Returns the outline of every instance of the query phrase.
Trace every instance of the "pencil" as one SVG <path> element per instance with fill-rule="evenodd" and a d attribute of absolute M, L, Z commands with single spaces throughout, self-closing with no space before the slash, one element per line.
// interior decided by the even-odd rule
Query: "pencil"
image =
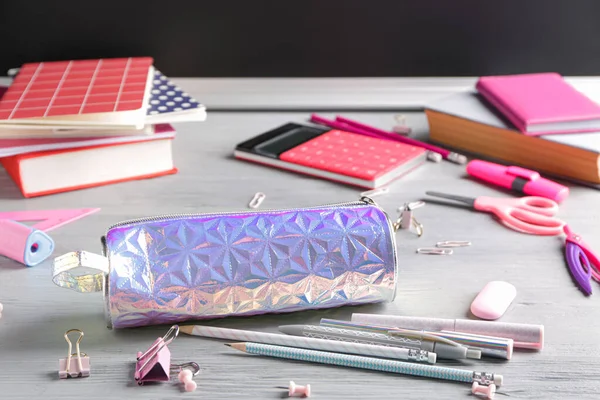
<path fill-rule="evenodd" d="M 372 370 L 408 375 L 469 383 L 476 382 L 483 385 L 488 385 L 493 383 L 497 386 L 501 386 L 504 376 L 496 374 L 421 364 L 408 363 L 400 361 L 382 359 L 352 355 L 286 347 L 248 342 L 244 343 L 231 343 L 226 345 L 240 351 L 252 354 L 294 360 Z"/>
<path fill-rule="evenodd" d="M 316 338 L 299 337 L 280 334 L 223 328 L 199 325 L 189 325 L 187 326 L 180 326 L 179 331 L 188 335 L 233 340 L 246 341 L 308 349 L 328 351 L 339 353 L 355 354 L 392 359 L 435 364 L 437 357 L 436 353 L 418 349 L 395 348 L 371 344 L 354 343 L 349 341 L 339 341 Z"/>
<path fill-rule="evenodd" d="M 465 164 L 467 160 L 465 156 L 415 139 L 406 137 L 393 133 L 389 132 L 342 117 L 337 117 L 335 121 L 329 120 L 314 114 L 310 118 L 311 122 L 330 127 L 334 129 L 338 129 L 363 135 L 401 142 L 426 149 L 433 152 L 441 155 L 445 159 L 460 164 Z"/>

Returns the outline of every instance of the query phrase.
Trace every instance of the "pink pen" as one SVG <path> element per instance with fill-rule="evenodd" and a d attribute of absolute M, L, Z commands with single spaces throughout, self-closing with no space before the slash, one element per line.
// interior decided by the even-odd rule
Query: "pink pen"
<path fill-rule="evenodd" d="M 569 188 L 550 180 L 541 177 L 538 172 L 515 166 L 505 166 L 480 160 L 472 160 L 467 165 L 467 173 L 472 176 L 490 183 L 506 188 L 512 189 L 524 193 L 528 195 L 544 197 L 559 203 L 567 197 L 569 193 Z"/>

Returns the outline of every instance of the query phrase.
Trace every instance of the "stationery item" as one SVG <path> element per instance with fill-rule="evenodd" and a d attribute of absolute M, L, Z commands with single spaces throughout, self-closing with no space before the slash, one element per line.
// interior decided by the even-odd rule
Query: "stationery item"
<path fill-rule="evenodd" d="M 414 139 L 397 135 L 356 121 L 342 117 L 336 117 L 336 122 L 343 124 L 349 127 L 345 129 L 350 131 L 357 130 L 356 134 L 361 132 L 358 131 L 365 131 L 380 137 L 424 148 L 430 151 L 440 154 L 445 159 L 460 164 L 465 164 L 467 161 L 466 157 L 460 154 Z M 316 120 L 310 119 L 314 122 L 319 121 L 327 121 L 323 119 L 315 119 Z M 344 129 L 342 126 L 336 129 Z"/>
<path fill-rule="evenodd" d="M 102 240 L 104 257 L 94 257 L 95 271 L 77 275 L 78 283 L 73 284 L 73 272 L 88 261 L 89 252 L 72 252 L 55 259 L 53 266 L 54 283 L 80 292 L 105 291 L 109 327 L 122 328 L 239 315 L 250 315 L 326 308 L 346 305 L 392 301 L 395 297 L 397 273 L 397 259 L 393 226 L 386 213 L 370 199 L 364 197 L 358 201 L 322 206 L 273 210 L 217 213 L 164 215 L 121 222 L 110 227 Z"/>
<path fill-rule="evenodd" d="M 288 393 L 288 397 L 310 397 L 311 393 L 311 386 L 310 384 L 303 386 L 295 384 L 293 381 L 290 381 L 289 386 Z"/>
<path fill-rule="evenodd" d="M 27 221 L 38 221 L 30 227 L 38 230 L 48 232 L 92 214 L 100 211 L 100 208 L 83 208 L 81 209 L 70 209 L 48 210 L 34 210 L 16 211 L 0 212 L 0 220 Z"/>
<path fill-rule="evenodd" d="M 565 243 L 565 255 L 569 270 L 572 276 L 575 280 L 579 288 L 587 295 L 591 295 L 592 291 L 591 283 L 590 279 L 592 278 L 600 283 L 600 260 L 596 254 L 587 243 L 584 242 L 581 236 L 573 232 L 568 225 L 564 225 L 564 232 L 567 236 Z"/>
<path fill-rule="evenodd" d="M 419 248 L 415 251 L 419 254 L 436 255 L 452 255 L 454 250 L 450 249 L 434 248 L 430 247 L 426 247 L 424 248 Z"/>
<path fill-rule="evenodd" d="M 476 210 L 484 212 L 493 213 L 499 220 L 504 225 L 516 231 L 524 233 L 539 235 L 559 235 L 563 230 L 564 222 L 554 217 L 558 210 L 558 205 L 553 201 L 544 197 L 529 196 L 518 198 L 499 198 L 483 197 L 472 198 L 429 191 L 425 194 L 432 196 L 453 200 L 464 203 Z"/>
<path fill-rule="evenodd" d="M 145 122 L 147 124 L 169 123 L 199 121 L 204 121 L 206 118 L 206 110 L 204 106 L 174 83 L 159 71 L 155 69 L 152 84 Z"/>
<path fill-rule="evenodd" d="M 506 311 L 516 296 L 517 292 L 515 287 L 509 283 L 501 281 L 493 281 L 487 283 L 472 302 L 470 309 L 473 314 L 474 315 L 482 319 L 493 320 L 500 318 Z"/>
<path fill-rule="evenodd" d="M 12 157 L 0 158 L 0 162 L 26 198 L 35 197 L 139 179 L 143 179 L 176 173 L 177 171 L 173 164 L 171 145 L 174 133 L 170 137 L 134 143 L 126 143 L 92 146 L 71 149 L 21 154 Z"/>
<path fill-rule="evenodd" d="M 197 386 L 197 385 L 193 380 L 194 373 L 191 370 L 187 369 L 183 369 L 179 372 L 178 376 L 178 380 L 182 383 L 184 384 L 184 390 L 187 392 L 191 392 L 196 390 Z"/>
<path fill-rule="evenodd" d="M 147 104 L 149 100 L 153 71 L 153 59 L 149 57 L 124 58 L 27 63 L 22 66 L 8 89 L 0 100 L 0 124 L 87 125 L 116 125 L 138 129 L 144 127 Z"/>
<path fill-rule="evenodd" d="M 42 262 L 50 256 L 54 249 L 54 242 L 45 232 L 52 230 L 100 210 L 100 208 L 90 209 L 55 210 L 38 211 L 34 210 L 10 212 L 0 212 L 0 254 L 11 258 L 28 266 L 34 266 Z M 21 224 L 17 221 L 39 221 L 31 226 Z"/>
<path fill-rule="evenodd" d="M 535 137 L 524 135 L 510 125 L 482 100 L 480 95 L 472 92 L 462 92 L 437 101 L 427 106 L 425 110 L 429 124 L 430 140 L 458 150 L 465 151 L 512 165 L 516 165 L 581 184 L 600 188 L 600 173 L 598 168 L 600 157 L 600 132 L 543 135 Z"/>
<path fill-rule="evenodd" d="M 443 242 L 438 242 L 436 243 L 436 247 L 445 248 L 462 247 L 466 247 L 471 246 L 471 242 L 467 241 L 441 241 Z"/>
<path fill-rule="evenodd" d="M 590 99 L 570 85 L 558 73 L 537 73 L 531 74 L 480 77 L 475 89 L 522 132 L 527 135 L 537 135 L 548 133 L 578 132 L 600 130 L 600 107 Z"/>
<path fill-rule="evenodd" d="M 73 378 L 86 377 L 90 376 L 90 358 L 84 353 L 80 352 L 80 343 L 82 340 L 84 335 L 83 331 L 76 329 L 71 329 L 65 332 L 64 337 L 68 344 L 68 354 L 66 359 L 59 359 L 59 379 Z M 72 354 L 72 344 L 68 336 L 69 334 L 75 332 L 80 333 L 76 343 L 76 352 Z"/>
<path fill-rule="evenodd" d="M 514 347 L 542 350 L 544 341 L 544 326 L 542 325 L 515 323 L 509 323 L 485 321 L 456 319 L 434 318 L 367 314 L 355 313 L 351 317 L 352 322 L 360 323 L 378 326 L 397 327 L 412 329 L 424 329 L 428 331 L 439 331 L 460 332 L 501 337 L 513 339 Z"/>
<path fill-rule="evenodd" d="M 31 267 L 39 264 L 48 258 L 54 250 L 54 242 L 50 236 L 40 230 L 32 228 L 11 220 L 4 220 L 0 219 L 0 254 L 19 262 L 29 267 Z"/>
<path fill-rule="evenodd" d="M 254 209 L 258 208 L 262 203 L 266 197 L 266 195 L 265 194 L 261 192 L 257 192 L 253 197 L 250 202 L 249 201 L 248 207 Z"/>
<path fill-rule="evenodd" d="M 54 150 L 62 150 L 104 145 L 144 142 L 146 141 L 170 138 L 174 137 L 175 131 L 171 125 L 164 124 L 154 126 L 151 133 L 146 134 L 124 135 L 125 132 L 116 130 L 109 134 L 98 129 L 85 131 L 84 137 L 80 137 L 81 133 L 73 133 L 72 137 L 56 137 L 34 138 L 23 139 L 19 138 L 7 139 L 0 139 L 0 158 L 23 154 Z M 93 136 L 96 134 L 102 136 Z"/>
<path fill-rule="evenodd" d="M 437 331 L 438 332 L 424 330 L 422 332 L 429 335 L 433 335 L 450 340 L 480 351 L 482 356 L 505 359 L 511 359 L 513 351 L 513 339 L 481 335 L 472 334 L 461 332 Z M 393 328 L 381 326 L 376 326 L 346 321 L 335 320 L 323 318 L 320 322 L 321 326 L 325 326 L 341 328 L 374 333 L 380 333 L 392 336 L 393 338 L 405 341 L 407 346 L 419 346 L 422 340 L 395 335 Z"/>
<path fill-rule="evenodd" d="M 404 135 L 408 135 L 412 132 L 411 128 L 407 126 L 406 121 L 406 116 L 402 114 L 399 114 L 394 116 L 395 124 L 392 129 L 393 132 Z"/>
<path fill-rule="evenodd" d="M 230 344 L 226 346 L 251 354 L 294 360 L 372 370 L 409 375 L 463 382 L 468 383 L 476 382 L 487 385 L 493 383 L 500 387 L 503 382 L 503 376 L 498 374 L 465 370 L 390 360 L 351 355 L 310 350 L 247 342 Z"/>
<path fill-rule="evenodd" d="M 496 386 L 495 384 L 491 384 L 488 386 L 481 385 L 477 382 L 473 382 L 472 387 L 472 393 L 475 395 L 481 395 L 485 396 L 485 398 L 490 400 L 494 399 L 495 394 L 496 390 Z"/>
<path fill-rule="evenodd" d="M 171 364 L 171 353 L 168 346 L 178 336 L 179 328 L 177 325 L 173 325 L 162 338 L 160 337 L 154 341 L 150 348 L 143 353 L 137 352 L 134 380 L 141 386 L 148 382 L 161 382 L 170 381 L 172 372 L 178 373 L 178 380 L 184 384 L 186 391 L 192 391 L 196 389 L 196 383 L 190 378 L 199 373 L 200 369 L 199 365 L 193 362 L 182 364 Z M 193 368 L 194 372 L 190 371 L 184 372 L 185 368 Z"/>
<path fill-rule="evenodd" d="M 237 145 L 233 155 L 237 158 L 283 169 L 370 189 L 381 187 L 405 175 L 425 162 L 426 152 L 421 148 L 401 143 L 392 143 L 383 139 L 364 136 L 339 130 L 330 130 L 290 123 L 267 132 Z"/>
<path fill-rule="evenodd" d="M 558 203 L 562 202 L 569 195 L 569 188 L 547 179 L 541 177 L 539 173 L 534 171 L 515 166 L 508 167 L 486 161 L 478 160 L 472 160 L 467 165 L 466 169 L 468 174 L 482 180 L 505 188 L 509 188 L 528 195 L 544 197 L 548 198 Z"/>
<path fill-rule="evenodd" d="M 391 348 L 412 349 L 416 349 L 436 354 L 438 358 L 459 360 L 469 358 L 479 359 L 481 354 L 476 351 L 470 351 L 467 347 L 451 341 L 444 339 L 437 340 L 425 339 L 417 341 L 412 341 L 403 337 L 394 336 L 381 332 L 375 332 L 363 331 L 327 326 L 303 325 L 285 325 L 278 327 L 280 331 L 288 335 L 292 335 L 297 337 L 323 339 L 330 341 L 338 341 L 350 343 L 359 343 L 380 346 L 385 346 Z M 269 343 L 273 344 L 286 345 L 282 343 Z M 261 342 L 256 340 L 246 339 L 255 342 Z M 316 349 L 319 350 L 328 350 L 326 349 Z"/>
<path fill-rule="evenodd" d="M 327 351 L 342 353 L 364 355 L 392 359 L 435 364 L 437 355 L 425 345 L 423 349 L 414 346 L 410 348 L 401 346 L 394 347 L 384 346 L 380 343 L 375 341 L 360 341 L 356 340 L 348 341 L 331 340 L 331 337 L 321 337 L 316 334 L 312 336 L 289 336 L 278 334 L 268 333 L 196 325 L 194 326 L 182 326 L 180 331 L 189 335 L 222 339 L 250 341 L 260 343 Z M 396 340 L 395 343 L 399 343 L 403 340 Z M 461 353 L 455 350 L 453 354 Z M 434 345 L 428 347 L 433 349 Z"/>
<path fill-rule="evenodd" d="M 424 229 L 422 224 L 417 221 L 413 214 L 413 211 L 424 206 L 426 204 L 421 201 L 416 201 L 418 202 L 405 203 L 403 207 L 398 210 L 400 215 L 394 226 L 396 230 L 397 229 L 410 229 L 411 225 L 415 227 L 418 237 L 422 236 Z"/>

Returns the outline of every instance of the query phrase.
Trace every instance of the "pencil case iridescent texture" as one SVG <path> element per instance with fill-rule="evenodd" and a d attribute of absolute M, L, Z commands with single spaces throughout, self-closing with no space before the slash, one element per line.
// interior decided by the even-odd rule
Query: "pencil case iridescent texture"
<path fill-rule="evenodd" d="M 356 202 L 308 208 L 228 213 L 162 216 L 122 222 L 109 228 L 103 240 L 104 257 L 83 252 L 70 253 L 55 259 L 54 283 L 82 292 L 104 291 L 109 327 L 120 328 L 176 323 L 190 320 L 297 311 L 394 300 L 396 286 L 397 262 L 393 225 L 385 212 L 367 197 Z M 101 274 L 84 276 L 71 274 L 72 270 L 81 266 L 101 269 Z"/>

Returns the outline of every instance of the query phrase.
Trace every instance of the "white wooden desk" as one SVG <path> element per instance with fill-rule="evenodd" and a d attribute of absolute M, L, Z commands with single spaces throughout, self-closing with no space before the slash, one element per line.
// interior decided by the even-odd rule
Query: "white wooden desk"
<path fill-rule="evenodd" d="M 138 387 L 132 377 L 136 351 L 146 349 L 156 337 L 163 335 L 169 327 L 153 327 L 114 331 L 106 329 L 101 294 L 84 295 L 56 287 L 50 280 L 50 260 L 31 269 L 0 257 L 0 301 L 5 307 L 0 323 L 0 399 L 166 399 L 187 398 L 210 399 L 276 399 L 286 397 L 286 391 L 275 387 L 287 385 L 289 380 L 312 385 L 315 399 L 461 399 L 470 396 L 470 385 L 251 356 L 226 348 L 221 341 L 181 336 L 170 346 L 174 361 L 197 361 L 205 370 L 197 377 L 198 389 L 193 393 L 181 393 L 178 383 Z M 498 390 L 514 399 L 597 399 L 600 391 L 600 287 L 594 284 L 595 295 L 585 299 L 572 282 L 562 252 L 563 238 L 530 236 L 513 232 L 498 224 L 490 215 L 431 203 L 416 212 L 425 229 L 423 238 L 404 231 L 397 233 L 400 267 L 398 296 L 395 303 L 289 314 L 218 320 L 214 325 L 275 332 L 279 324 L 316 323 L 323 317 L 348 320 L 352 311 L 455 318 L 465 318 L 472 299 L 489 280 L 507 280 L 518 288 L 518 296 L 501 321 L 545 324 L 546 342 L 542 352 L 517 351 L 511 361 L 470 361 L 448 365 L 503 373 L 506 384 Z M 102 211 L 53 231 L 57 255 L 77 249 L 100 252 L 99 239 L 108 225 L 129 218 L 176 212 L 198 212 L 243 209 L 256 191 L 266 192 L 265 208 L 313 205 L 356 199 L 361 190 L 231 159 L 236 143 L 288 121 L 306 121 L 309 112 L 210 111 L 211 103 L 201 96 L 207 89 L 201 83 L 185 79 L 178 82 L 210 107 L 206 123 L 176 125 L 178 136 L 174 143 L 174 160 L 181 171 L 176 175 L 115 185 L 33 199 L 23 199 L 4 171 L 0 171 L 0 210 L 100 207 Z M 393 185 L 391 194 L 376 200 L 392 214 L 405 202 L 423 198 L 425 191 L 430 189 L 465 195 L 507 195 L 466 178 L 463 166 L 444 162 L 427 164 Z M 573 186 L 570 198 L 561 206 L 560 215 L 594 247 L 600 249 L 599 192 Z M 80 349 L 91 356 L 92 374 L 88 378 L 65 380 L 57 379 L 57 360 L 66 356 L 67 346 L 62 334 L 72 327 L 86 332 Z M 414 249 L 443 240 L 469 240 L 474 244 L 447 257 L 416 255 Z M 384 128 L 392 127 L 394 111 L 371 112 L 367 103 L 365 111 L 343 112 L 349 116 Z M 428 128 L 423 113 L 407 113 L 409 125 L 424 136 Z M 341 100 L 320 108 L 347 108 Z M 319 103 L 318 88 L 306 87 Z M 365 87 L 363 93 L 373 93 L 373 88 Z M 353 90 L 360 95 L 358 82 Z M 229 108 L 222 102 L 218 108 Z"/>

